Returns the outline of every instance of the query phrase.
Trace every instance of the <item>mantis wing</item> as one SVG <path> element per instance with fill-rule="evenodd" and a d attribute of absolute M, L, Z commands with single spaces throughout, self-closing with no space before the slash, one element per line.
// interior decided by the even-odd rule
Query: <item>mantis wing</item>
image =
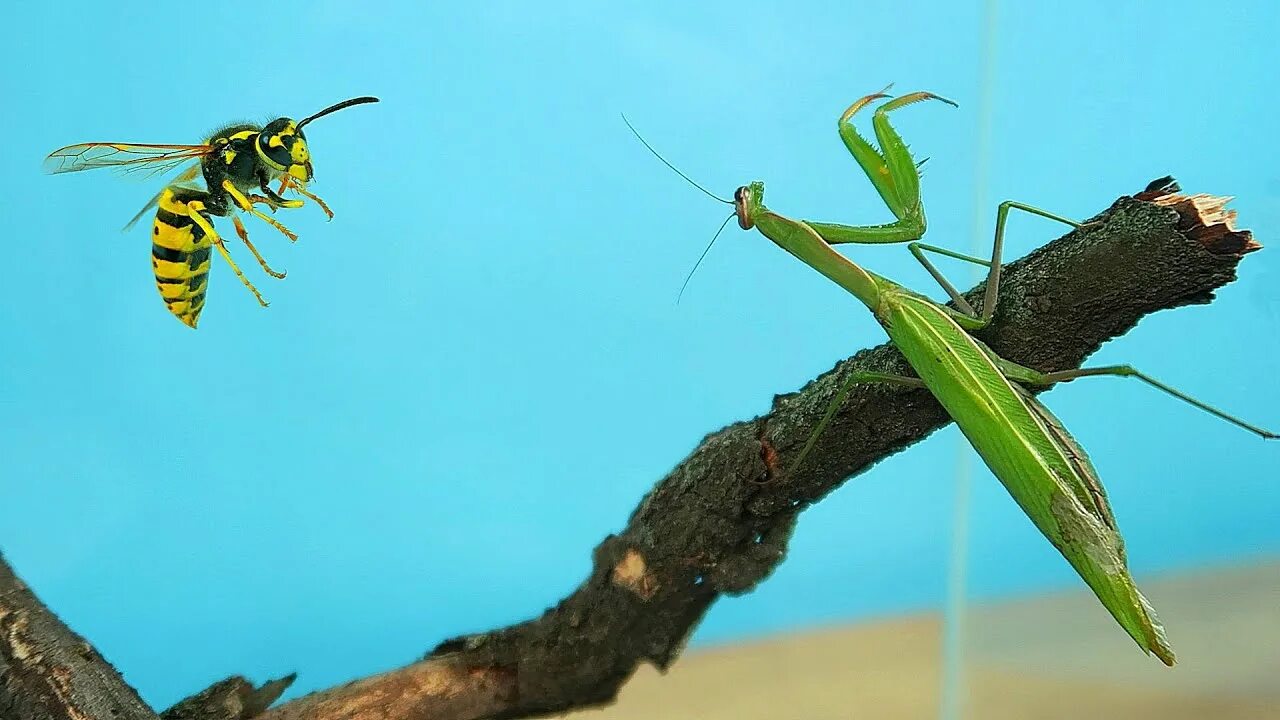
<path fill-rule="evenodd" d="M 886 331 L 977 452 L 1037 528 L 1074 568 L 1110 613 L 1140 647 L 1172 666 L 1175 657 L 1148 602 L 1138 591 L 1128 569 L 1122 540 L 1096 472 L 1084 451 L 1051 412 L 1014 381 L 1034 376 L 1034 371 L 1003 360 L 962 329 L 946 311 L 928 299 L 884 282 L 880 288 L 877 315 Z"/>
<path fill-rule="evenodd" d="M 1067 558 L 1103 603 L 1130 635 L 1168 665 L 1174 665 L 1175 656 L 1152 607 L 1137 588 L 1129 572 L 1123 542 L 1103 486 L 1087 454 L 1056 417 L 1036 397 L 1016 383 L 1011 383 L 1035 418 L 1043 425 L 1047 436 L 1064 455 L 1075 472 L 1059 478 L 1078 503 L 1058 503 L 1053 509 L 1054 520 L 1064 537 L 1050 540 Z M 1071 538 L 1074 529 L 1089 527 L 1091 531 L 1080 532 L 1080 538 Z M 1088 558 L 1083 562 L 1070 556 L 1078 553 Z M 1087 518 L 1077 517 L 1077 508 L 1085 511 Z M 1077 545 L 1069 555 L 1065 544 Z"/>

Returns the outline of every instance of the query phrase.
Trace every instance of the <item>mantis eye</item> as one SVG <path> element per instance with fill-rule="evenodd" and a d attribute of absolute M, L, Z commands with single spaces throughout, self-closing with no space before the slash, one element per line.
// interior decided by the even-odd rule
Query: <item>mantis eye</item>
<path fill-rule="evenodd" d="M 750 216 L 749 211 L 749 207 L 752 197 L 752 192 L 748 186 L 742 186 L 737 189 L 734 194 L 734 206 L 735 212 L 740 228 L 744 230 L 749 230 L 754 226 L 754 222 Z"/>

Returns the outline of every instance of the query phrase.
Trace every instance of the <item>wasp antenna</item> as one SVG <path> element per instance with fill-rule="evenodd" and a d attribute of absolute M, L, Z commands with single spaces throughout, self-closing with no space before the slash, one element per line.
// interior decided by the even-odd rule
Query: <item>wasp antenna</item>
<path fill-rule="evenodd" d="M 694 274 L 730 220 L 736 217 L 736 213 L 728 216 L 713 236 L 713 237 L 685 279 L 679 292 L 677 297 L 676 304 L 678 305 L 686 288 Z"/>
<path fill-rule="evenodd" d="M 299 129 L 311 121 L 340 110 L 357 105 L 380 102 L 378 98 L 370 96 L 363 96 L 343 101 L 328 107 L 300 121 L 297 125 Z"/>
<path fill-rule="evenodd" d="M 649 151 L 670 169 L 690 184 L 708 196 L 722 203 L 732 205 L 733 202 L 720 197 L 714 194 L 698 183 L 694 181 L 668 161 L 647 142 L 632 125 L 623 113 L 622 118 L 630 130 Z"/>

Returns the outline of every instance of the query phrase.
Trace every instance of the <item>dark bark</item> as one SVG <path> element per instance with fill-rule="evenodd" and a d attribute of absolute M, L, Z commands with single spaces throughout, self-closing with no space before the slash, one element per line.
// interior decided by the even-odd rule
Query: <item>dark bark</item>
<path fill-rule="evenodd" d="M 245 678 L 236 676 L 223 680 L 196 694 L 183 700 L 161 713 L 161 720 L 249 720 L 259 715 L 278 699 L 297 677 L 293 674 L 268 682 L 257 688 Z"/>
<path fill-rule="evenodd" d="M 884 345 L 858 353 L 795 393 L 776 397 L 771 413 L 712 433 L 643 499 L 620 534 L 607 537 L 595 548 L 593 572 L 572 594 L 538 618 L 510 627 L 444 642 L 415 664 L 297 699 L 260 715 L 266 720 L 333 720 L 355 718 L 386 720 L 450 720 L 523 717 L 607 703 L 642 661 L 665 669 L 676 659 L 689 635 L 717 596 L 749 592 L 781 563 L 799 512 L 859 473 L 950 422 L 928 391 L 876 386 L 857 386 L 797 473 L 783 475 L 849 371 L 862 370 L 912 374 L 895 348 Z M 1179 196 L 1166 178 L 1133 198 L 1121 198 L 1088 229 L 1076 231 L 1006 267 L 996 321 L 978 336 L 1004 357 L 1040 370 L 1074 369 L 1105 342 L 1131 329 L 1145 315 L 1163 309 L 1210 302 L 1216 289 L 1234 280 L 1239 258 L 1258 247 L 1214 198 Z M 16 675 L 0 664 L 0 707 L 37 707 L 49 669 Z M 240 697 L 249 685 L 234 677 L 185 702 L 207 708 L 210 698 Z M 154 718 L 153 714 L 115 715 L 94 711 L 90 718 Z M 983 289 L 980 285 L 966 295 L 977 306 Z M 76 667 L 94 678 L 104 674 L 102 668 Z M 8 662 L 12 651 L 0 645 L 0 663 Z M 104 685 L 108 697 L 128 686 Z M 13 625 L 0 613 L 0 630 Z M 110 668 L 90 650 L 96 663 Z"/>
<path fill-rule="evenodd" d="M 222 681 L 164 711 L 158 718 L 119 674 L 89 643 L 69 629 L 32 593 L 0 555 L 0 720 L 248 720 L 258 715 L 278 699 L 295 677 L 291 675 L 256 688 L 242 677 L 233 677 Z"/>
<path fill-rule="evenodd" d="M 90 644 L 72 631 L 50 612 L 15 574 L 4 559 L 0 556 L 0 720 L 158 720 L 156 716 L 119 674 Z"/>

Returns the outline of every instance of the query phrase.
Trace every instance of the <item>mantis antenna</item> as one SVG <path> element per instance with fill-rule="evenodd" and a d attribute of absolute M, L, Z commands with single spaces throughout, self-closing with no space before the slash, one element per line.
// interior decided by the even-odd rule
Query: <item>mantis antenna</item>
<path fill-rule="evenodd" d="M 704 250 L 687 276 L 678 294 L 676 302 L 678 304 L 693 275 L 696 271 L 730 220 L 736 218 L 736 212 L 727 217 L 713 236 L 713 237 Z"/>
<path fill-rule="evenodd" d="M 645 148 L 665 165 L 688 183 L 712 199 L 725 204 L 733 205 L 733 202 L 720 197 L 711 192 L 685 174 L 654 149 L 643 137 L 630 122 L 625 114 L 621 114 L 623 121 Z M 685 279 L 677 296 L 676 304 L 679 304 L 680 300 L 692 277 L 730 220 L 735 217 L 736 213 L 726 218 L 704 250 Z"/>
<path fill-rule="evenodd" d="M 674 172 L 690 184 L 708 196 L 724 204 L 733 205 L 733 202 L 720 197 L 712 193 L 704 187 L 690 178 L 684 173 L 667 160 L 659 153 L 643 138 L 629 121 L 623 113 L 622 115 L 623 121 L 640 142 L 659 160 Z"/>

